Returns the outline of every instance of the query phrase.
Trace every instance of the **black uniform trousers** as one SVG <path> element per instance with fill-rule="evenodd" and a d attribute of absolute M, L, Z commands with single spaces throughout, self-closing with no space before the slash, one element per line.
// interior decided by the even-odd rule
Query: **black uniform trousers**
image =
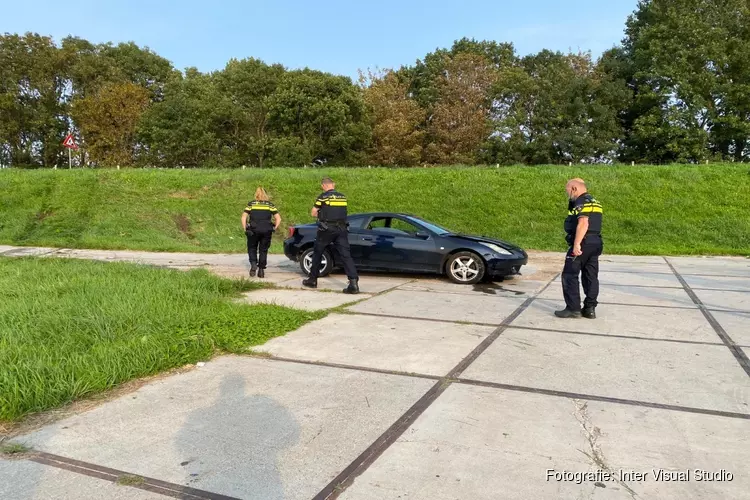
<path fill-rule="evenodd" d="M 586 236 L 581 246 L 582 254 L 576 257 L 572 253 L 572 245 L 568 250 L 561 279 L 564 298 L 568 309 L 574 311 L 581 311 L 581 302 L 579 282 L 580 273 L 585 296 L 583 308 L 593 308 L 598 305 L 599 285 L 598 273 L 599 269 L 599 258 L 603 250 L 603 243 L 601 238 L 597 236 L 591 237 Z"/>
<path fill-rule="evenodd" d="M 319 228 L 317 232 L 312 260 L 310 277 L 316 280 L 319 275 L 322 257 L 325 248 L 332 244 L 340 258 L 348 279 L 358 279 L 358 274 L 351 255 L 348 237 L 348 231 L 345 226 L 328 223 L 328 229 Z"/>
<path fill-rule="evenodd" d="M 265 230 L 260 231 L 256 230 L 250 231 L 251 230 L 246 231 L 249 262 L 253 268 L 265 269 L 267 265 L 267 254 L 271 243 L 273 232 L 271 229 Z"/>

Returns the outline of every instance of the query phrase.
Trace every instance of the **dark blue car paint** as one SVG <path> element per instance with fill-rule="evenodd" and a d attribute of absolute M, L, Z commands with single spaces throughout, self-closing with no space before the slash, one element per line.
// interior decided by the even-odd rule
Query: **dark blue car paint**
<path fill-rule="evenodd" d="M 445 273 L 445 265 L 452 255 L 461 251 L 471 251 L 481 256 L 485 263 L 487 276 L 494 278 L 517 274 L 521 267 L 527 264 L 528 258 L 524 250 L 505 241 L 490 238 L 450 233 L 439 234 L 427 225 L 422 224 L 420 219 L 407 214 L 382 212 L 380 213 L 354 214 L 350 215 L 349 239 L 352 256 L 358 270 L 369 271 L 421 272 L 441 274 Z M 284 253 L 290 260 L 297 261 L 302 253 L 313 245 L 317 228 L 316 224 L 294 225 L 294 235 L 284 241 Z M 366 229 L 371 220 L 383 217 L 397 219 L 418 226 L 421 236 L 398 234 L 389 228 Z M 491 243 L 510 251 L 511 255 L 498 254 L 481 242 Z M 335 253 L 331 251 L 334 261 L 334 267 L 339 267 Z"/>

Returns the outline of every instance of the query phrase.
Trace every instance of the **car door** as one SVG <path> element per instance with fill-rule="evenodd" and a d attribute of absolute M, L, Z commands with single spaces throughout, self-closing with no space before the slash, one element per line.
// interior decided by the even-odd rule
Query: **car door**
<path fill-rule="evenodd" d="M 368 217 L 356 216 L 351 216 L 348 218 L 349 226 L 348 240 L 349 242 L 351 255 L 356 267 L 363 267 L 363 247 L 367 246 L 368 242 L 362 238 L 363 230 L 363 226 L 369 219 Z"/>
<path fill-rule="evenodd" d="M 380 218 L 373 218 L 363 238 L 369 245 L 363 248 L 369 261 L 373 267 L 403 271 L 436 271 L 440 265 L 439 256 L 436 251 L 436 243 L 434 237 L 423 228 L 415 225 L 398 216 L 389 216 Z"/>

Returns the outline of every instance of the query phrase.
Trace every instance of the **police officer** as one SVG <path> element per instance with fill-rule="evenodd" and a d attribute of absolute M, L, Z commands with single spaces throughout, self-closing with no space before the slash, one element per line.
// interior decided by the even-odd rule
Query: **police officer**
<path fill-rule="evenodd" d="M 349 282 L 343 293 L 354 294 L 359 293 L 357 270 L 351 257 L 348 239 L 347 220 L 347 200 L 345 195 L 335 190 L 335 183 L 328 177 L 321 180 L 321 186 L 324 192 L 318 196 L 311 211 L 311 215 L 318 218 L 318 229 L 314 246 L 310 275 L 302 284 L 307 287 L 316 288 L 324 249 L 332 242 L 341 259 Z"/>
<path fill-rule="evenodd" d="M 583 316 L 594 320 L 599 292 L 599 282 L 598 278 L 599 264 L 598 259 L 604 248 L 601 234 L 602 224 L 602 205 L 589 193 L 583 180 L 578 178 L 568 181 L 566 188 L 569 200 L 568 213 L 564 226 L 566 234 L 566 241 L 569 246 L 562 275 L 562 288 L 566 305 L 565 309 L 555 312 L 556 317 L 567 318 L 577 318 Z M 580 273 L 585 297 L 582 310 L 579 286 L 579 275 Z"/>
<path fill-rule="evenodd" d="M 250 201 L 243 212 L 241 221 L 243 229 L 246 232 L 248 255 L 251 268 L 249 273 L 252 278 L 257 272 L 258 278 L 264 278 L 267 264 L 267 254 L 270 246 L 273 233 L 279 226 L 281 222 L 281 218 L 276 207 L 269 200 L 268 194 L 261 186 L 256 189 L 254 200 Z"/>

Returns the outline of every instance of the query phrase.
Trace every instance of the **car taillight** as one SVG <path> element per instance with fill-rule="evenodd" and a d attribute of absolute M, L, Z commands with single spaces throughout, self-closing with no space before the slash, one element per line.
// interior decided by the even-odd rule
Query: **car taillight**
<path fill-rule="evenodd" d="M 295 232 L 295 228 L 294 227 L 290 227 L 288 236 L 289 238 L 293 237 Z"/>

